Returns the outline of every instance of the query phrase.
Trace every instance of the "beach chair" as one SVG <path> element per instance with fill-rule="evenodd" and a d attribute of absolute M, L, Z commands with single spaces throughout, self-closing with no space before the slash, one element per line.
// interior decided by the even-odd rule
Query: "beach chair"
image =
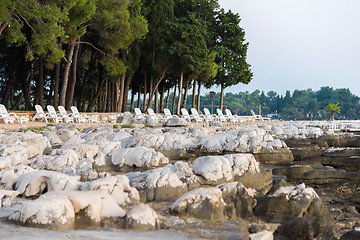
<path fill-rule="evenodd" d="M 13 124 L 15 120 L 19 122 L 20 124 L 27 123 L 28 123 L 28 118 L 27 118 L 23 116 L 20 117 L 15 114 L 16 113 L 11 112 L 9 113 L 6 108 L 3 104 L 0 104 L 0 119 L 2 119 L 5 123 L 6 124 L 11 123 Z"/>
<path fill-rule="evenodd" d="M 202 122 L 204 121 L 204 117 L 203 115 L 199 115 L 196 109 L 195 108 L 191 108 L 191 113 L 190 118 L 196 121 L 197 122 Z"/>
<path fill-rule="evenodd" d="M 135 115 L 134 119 L 137 120 L 145 120 L 145 118 L 146 114 L 143 114 L 139 108 L 134 108 Z"/>
<path fill-rule="evenodd" d="M 58 116 L 59 116 L 67 123 L 71 123 L 69 122 L 73 123 L 74 121 L 74 117 L 73 119 L 72 114 L 67 114 L 67 113 L 64 107 L 62 106 L 58 106 L 59 113 Z"/>
<path fill-rule="evenodd" d="M 62 118 L 57 114 L 55 108 L 51 105 L 47 105 L 48 114 L 48 118 L 51 119 L 56 123 L 60 123 L 62 122 Z"/>
<path fill-rule="evenodd" d="M 183 115 L 180 117 L 187 121 L 191 122 L 191 118 L 187 110 L 188 109 L 182 108 L 181 109 L 181 114 Z"/>
<path fill-rule="evenodd" d="M 168 119 L 175 118 L 180 118 L 176 115 L 172 115 L 170 110 L 168 108 L 164 108 L 163 112 L 164 110 L 164 121 L 167 121 Z"/>
<path fill-rule="evenodd" d="M 70 108 L 72 112 L 72 115 L 73 119 L 79 123 L 85 123 L 89 121 L 91 121 L 89 117 L 85 115 L 81 115 L 77 108 L 78 107 L 72 106 Z"/>
<path fill-rule="evenodd" d="M 42 107 L 39 105 L 35 105 L 36 114 L 35 115 L 31 120 L 31 121 L 35 121 L 37 119 L 42 119 L 47 123 L 48 123 L 47 119 L 49 118 L 49 114 L 44 112 Z"/>
<path fill-rule="evenodd" d="M 163 122 L 164 120 L 164 119 L 161 115 L 157 114 L 155 114 L 154 110 L 150 108 L 147 109 L 148 115 L 149 117 L 156 120 L 158 122 Z"/>
<path fill-rule="evenodd" d="M 238 122 L 242 123 L 247 121 L 247 119 L 245 118 L 240 117 L 236 115 L 233 115 L 230 109 L 225 109 L 225 113 L 228 120 L 235 123 Z"/>
<path fill-rule="evenodd" d="M 205 108 L 203 109 L 204 113 L 204 118 L 206 122 L 216 121 L 218 120 L 216 115 L 211 114 L 209 110 L 210 109 Z"/>
<path fill-rule="evenodd" d="M 264 121 L 270 121 L 271 119 L 272 118 L 263 117 L 260 115 L 256 115 L 254 111 L 252 109 L 251 111 L 252 115 L 255 120 Z"/>
<path fill-rule="evenodd" d="M 216 109 L 218 120 L 221 122 L 226 122 L 227 120 L 226 116 L 222 114 L 224 113 L 220 110 L 222 109 Z"/>

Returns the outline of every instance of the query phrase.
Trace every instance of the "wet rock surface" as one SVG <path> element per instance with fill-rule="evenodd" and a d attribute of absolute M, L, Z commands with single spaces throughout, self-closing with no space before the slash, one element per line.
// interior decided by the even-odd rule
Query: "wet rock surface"
<path fill-rule="evenodd" d="M 106 126 L 88 128 L 81 130 L 72 125 L 59 125 L 37 133 L 9 131 L 0 133 L 0 196 L 1 202 L 0 219 L 22 225 L 62 230 L 92 227 L 107 227 L 140 230 L 170 229 L 190 233 L 191 237 L 229 239 L 288 239 L 331 239 L 347 237 L 344 232 L 360 225 L 360 176 L 359 171 L 360 139 L 357 135 L 326 133 L 319 128 L 311 128 L 302 123 L 283 123 L 266 125 L 193 127 L 183 126 L 180 119 L 172 118 L 162 127 L 148 118 L 144 123 L 152 128 L 116 129 Z M 124 116 L 123 122 L 132 121 Z"/>

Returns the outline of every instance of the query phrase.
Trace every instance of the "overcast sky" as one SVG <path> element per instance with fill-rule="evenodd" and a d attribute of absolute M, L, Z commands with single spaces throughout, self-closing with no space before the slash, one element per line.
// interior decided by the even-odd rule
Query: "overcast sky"
<path fill-rule="evenodd" d="M 254 74 L 253 80 L 247 85 L 242 84 L 229 88 L 226 92 L 253 91 L 257 89 L 267 92 L 273 90 L 282 95 L 288 90 L 292 92 L 296 89 L 306 89 L 310 88 L 317 92 L 322 86 L 329 86 L 335 88 L 348 88 L 354 94 L 360 97 L 360 0 L 219 0 L 220 6 L 226 10 L 230 10 L 239 14 L 242 20 L 240 24 L 246 32 L 246 39 L 249 43 L 248 56 L 248 61 Z"/>

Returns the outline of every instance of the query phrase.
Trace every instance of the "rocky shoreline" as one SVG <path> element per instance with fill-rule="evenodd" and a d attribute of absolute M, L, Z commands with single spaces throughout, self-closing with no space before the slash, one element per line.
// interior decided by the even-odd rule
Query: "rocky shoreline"
<path fill-rule="evenodd" d="M 267 124 L 227 126 L 182 126 L 171 122 L 161 126 L 116 129 L 110 126 L 91 126 L 67 125 L 47 126 L 43 129 L 34 131 L 0 130 L 0 196 L 1 202 L 0 217 L 3 222 L 32 227 L 59 230 L 72 230 L 82 228 L 97 228 L 104 231 L 108 228 L 142 231 L 165 229 L 186 232 L 190 238 L 225 239 L 304 239 L 352 239 L 360 233 L 355 231 L 360 225 L 360 158 L 360 138 L 357 134 L 325 132 L 321 129 L 298 122 L 282 122 Z"/>

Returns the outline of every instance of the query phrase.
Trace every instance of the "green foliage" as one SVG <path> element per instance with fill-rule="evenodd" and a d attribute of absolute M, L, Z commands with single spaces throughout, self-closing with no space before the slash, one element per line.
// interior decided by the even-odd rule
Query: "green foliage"
<path fill-rule="evenodd" d="M 329 103 L 324 109 L 327 111 L 330 111 L 331 117 L 332 122 L 334 119 L 334 114 L 335 112 L 339 114 L 340 114 L 341 108 L 340 110 L 341 106 L 338 106 L 338 102 L 337 104 L 333 104 Z"/>
<path fill-rule="evenodd" d="M 119 127 L 119 125 L 118 124 L 114 124 L 113 127 L 114 129 L 118 129 Z"/>
<path fill-rule="evenodd" d="M 45 131 L 47 130 L 43 127 L 27 127 L 29 128 L 19 129 L 19 132 L 23 132 L 24 133 L 28 131 L 31 131 L 36 133 L 37 132 L 41 131 Z"/>
<path fill-rule="evenodd" d="M 131 124 L 125 124 L 121 125 L 121 128 L 135 128 L 135 126 Z"/>
<path fill-rule="evenodd" d="M 243 115 L 250 115 L 250 111 L 251 109 L 258 113 L 259 106 L 261 103 L 262 114 L 278 114 L 278 118 L 289 120 L 310 120 L 314 119 L 318 120 L 333 119 L 331 116 L 331 109 L 338 114 L 333 116 L 339 119 L 358 119 L 360 108 L 359 97 L 355 96 L 347 89 L 334 89 L 326 87 L 316 92 L 310 89 L 304 90 L 295 90 L 292 94 L 288 90 L 284 96 L 281 96 L 273 91 L 264 94 L 258 90 L 251 93 L 247 92 L 239 92 L 238 94 L 230 93 L 225 94 L 224 99 L 224 105 L 231 110 L 234 114 Z M 201 103 L 204 105 L 210 105 L 209 95 L 201 97 Z M 214 104 L 219 105 L 220 94 L 218 92 L 215 96 Z M 329 104 L 329 99 L 332 101 L 338 102 L 338 104 Z"/>
<path fill-rule="evenodd" d="M 216 58 L 216 62 L 219 66 L 217 75 L 215 79 L 216 84 L 220 85 L 224 88 L 241 83 L 247 84 L 251 81 L 253 74 L 250 69 L 250 65 L 246 61 L 248 45 L 245 41 L 245 32 L 240 26 L 240 16 L 230 11 L 226 12 L 222 9 L 217 14 L 216 25 L 215 23 L 216 41 L 216 50 L 218 54 Z"/>
<path fill-rule="evenodd" d="M 332 111 L 339 113 L 340 113 L 341 109 L 340 110 L 341 106 L 338 106 L 338 102 L 337 104 L 328 104 L 324 109 L 331 112 Z"/>

